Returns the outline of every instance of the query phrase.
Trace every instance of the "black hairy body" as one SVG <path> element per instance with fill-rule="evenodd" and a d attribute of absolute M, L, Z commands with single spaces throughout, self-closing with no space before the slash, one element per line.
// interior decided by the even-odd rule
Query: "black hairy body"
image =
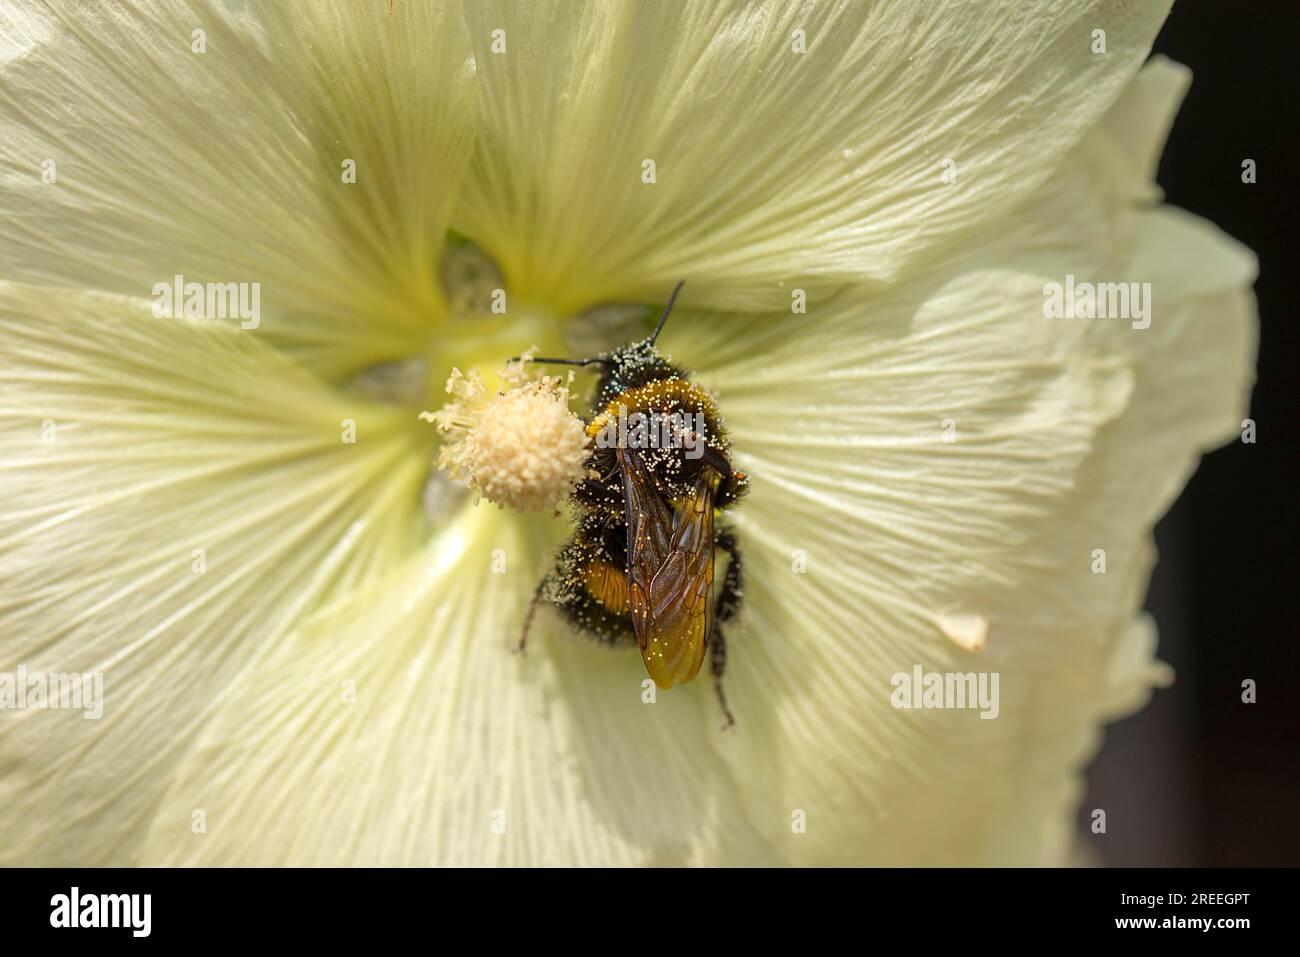
<path fill-rule="evenodd" d="M 655 349 L 653 337 L 575 364 L 602 366 L 587 429 L 592 451 L 586 463 L 586 477 L 570 497 L 577 526 L 537 590 L 528 620 L 540 601 L 552 603 L 578 630 L 606 644 L 639 646 L 650 675 L 662 689 L 692 680 L 707 655 L 727 724 L 733 723 L 721 685 L 727 657 L 722 624 L 736 616 L 742 598 L 742 568 L 735 534 L 716 519 L 743 496 L 749 479 L 731 466 L 731 445 L 713 397 Z M 714 554 L 720 550 L 729 556 L 720 587 L 714 588 Z M 645 430 L 618 427 L 628 422 L 645 424 Z"/>

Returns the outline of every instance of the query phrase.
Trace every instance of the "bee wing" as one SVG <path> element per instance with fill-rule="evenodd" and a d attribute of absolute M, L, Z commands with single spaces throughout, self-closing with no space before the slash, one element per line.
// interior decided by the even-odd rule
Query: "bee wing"
<path fill-rule="evenodd" d="M 698 484 L 682 502 L 666 502 L 640 452 L 635 449 L 617 449 L 623 480 L 627 520 L 629 603 L 633 627 L 647 670 L 658 686 L 665 689 L 691 680 L 698 674 L 712 633 L 714 616 L 713 587 L 715 539 L 712 478 L 703 470 Z"/>

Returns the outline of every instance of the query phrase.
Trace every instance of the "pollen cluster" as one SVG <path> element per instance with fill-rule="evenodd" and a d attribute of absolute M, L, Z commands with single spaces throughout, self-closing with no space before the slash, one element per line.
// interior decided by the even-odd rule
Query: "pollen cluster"
<path fill-rule="evenodd" d="M 508 365 L 500 374 L 502 388 L 491 391 L 475 372 L 466 375 L 454 368 L 445 389 L 454 398 L 436 413 L 422 413 L 422 418 L 434 422 L 446 438 L 439 455 L 438 468 L 449 469 L 453 478 L 462 479 L 481 498 L 520 511 L 535 511 L 551 507 L 566 497 L 583 477 L 588 444 L 582 420 L 569 409 L 569 390 L 558 377 L 528 378 L 525 360 Z"/>

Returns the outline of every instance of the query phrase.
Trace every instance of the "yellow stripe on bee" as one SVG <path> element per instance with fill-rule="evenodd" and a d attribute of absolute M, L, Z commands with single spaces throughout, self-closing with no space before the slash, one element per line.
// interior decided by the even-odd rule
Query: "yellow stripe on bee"
<path fill-rule="evenodd" d="M 606 410 L 594 417 L 586 430 L 589 437 L 596 438 L 609 421 L 617 421 L 621 409 L 625 410 L 625 416 L 635 413 L 668 412 L 680 410 L 686 412 L 701 412 L 711 416 L 717 406 L 712 394 L 697 384 L 681 379 L 666 379 L 655 381 L 622 393 L 608 404 Z"/>
<path fill-rule="evenodd" d="M 584 577 L 584 584 L 588 592 L 607 609 L 616 614 L 628 614 L 630 609 L 628 587 L 628 576 L 625 570 L 609 564 L 598 558 L 588 564 Z"/>

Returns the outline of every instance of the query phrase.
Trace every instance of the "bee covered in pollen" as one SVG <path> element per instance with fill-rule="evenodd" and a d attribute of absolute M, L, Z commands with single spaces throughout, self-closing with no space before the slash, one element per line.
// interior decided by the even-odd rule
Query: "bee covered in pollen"
<path fill-rule="evenodd" d="M 722 686 L 727 651 L 722 625 L 738 613 L 742 591 L 742 568 L 736 537 L 718 518 L 739 500 L 747 488 L 748 476 L 732 467 L 730 443 L 713 396 L 665 358 L 654 346 L 684 283 L 677 284 L 652 335 L 591 359 L 537 359 L 533 361 L 601 367 L 588 432 L 592 450 L 586 464 L 586 477 L 571 494 L 577 527 L 536 590 L 519 645 L 522 651 L 538 603 L 548 601 L 581 631 L 611 645 L 637 644 L 649 676 L 661 690 L 694 680 L 708 655 L 718 698 L 728 727 L 734 724 Z M 720 550 L 729 557 L 721 583 L 715 587 L 715 553 Z"/>

